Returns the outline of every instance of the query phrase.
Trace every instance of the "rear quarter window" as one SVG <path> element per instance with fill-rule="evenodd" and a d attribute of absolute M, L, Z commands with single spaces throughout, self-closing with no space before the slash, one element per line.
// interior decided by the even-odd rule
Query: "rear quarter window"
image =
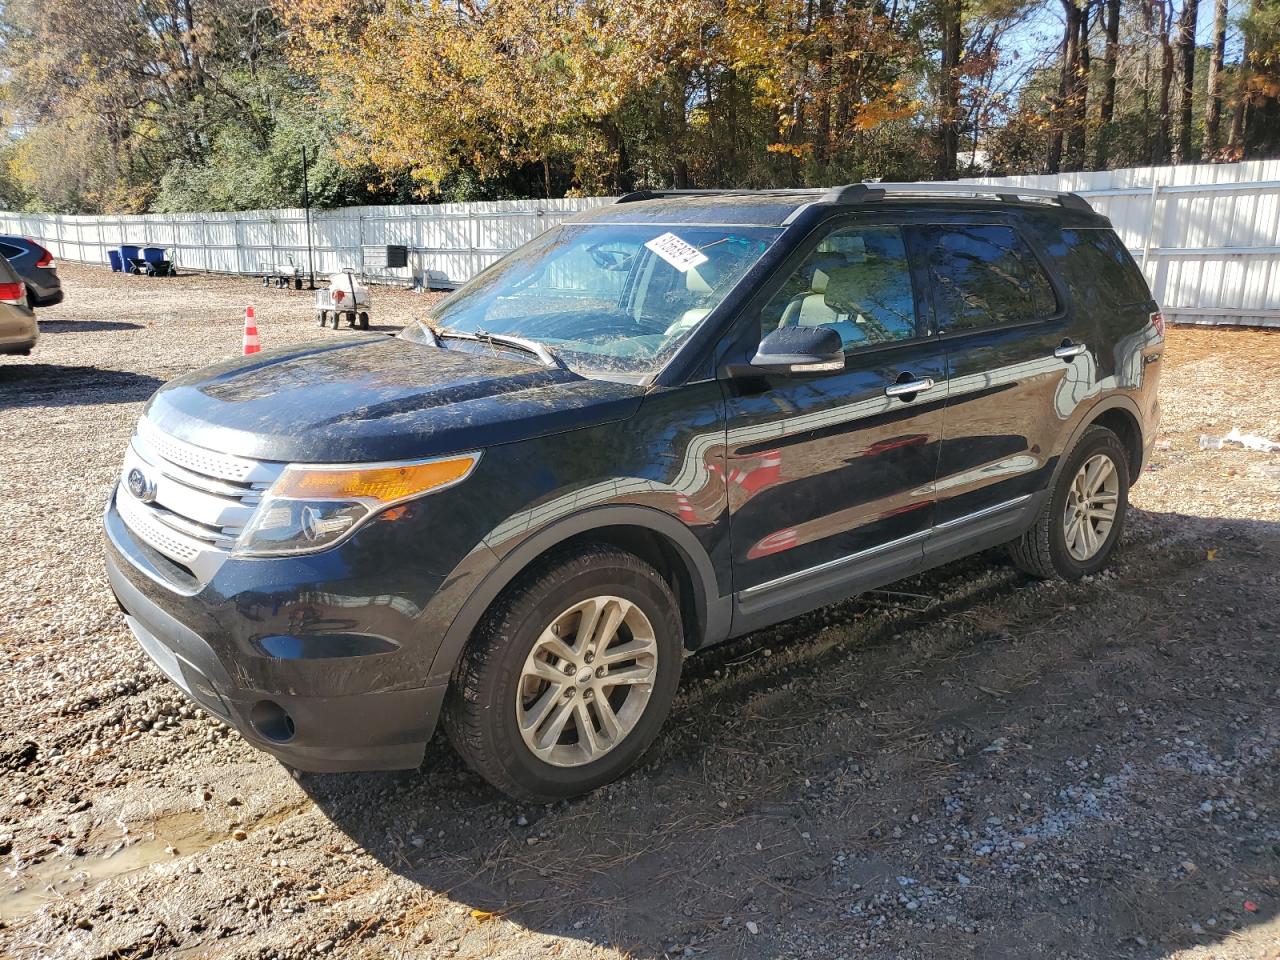
<path fill-rule="evenodd" d="M 23 255 L 26 251 L 19 247 L 6 243 L 0 243 L 0 256 L 10 259 Z"/>
<path fill-rule="evenodd" d="M 1086 310 L 1100 310 L 1146 303 L 1151 300 L 1151 295 L 1140 269 L 1114 232 L 1108 229 L 1064 229 L 1047 243 L 1046 252 L 1067 285 L 1076 306 Z"/>

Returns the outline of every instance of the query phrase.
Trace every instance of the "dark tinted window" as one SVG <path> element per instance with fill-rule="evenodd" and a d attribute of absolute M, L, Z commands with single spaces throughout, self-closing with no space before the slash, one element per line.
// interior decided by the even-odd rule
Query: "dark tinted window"
<path fill-rule="evenodd" d="M 781 326 L 828 326 L 840 334 L 846 351 L 866 345 L 910 339 L 916 335 L 915 304 L 904 240 L 900 228 L 893 225 L 838 229 L 827 236 L 789 277 L 761 314 L 762 336 Z"/>
<path fill-rule="evenodd" d="M 1113 231 L 1105 229 L 1070 229 L 1061 231 L 1060 236 L 1046 246 L 1048 254 L 1066 281 L 1076 307 L 1088 310 L 1144 303 L 1151 299 L 1145 280 L 1139 268 Z"/>
<path fill-rule="evenodd" d="M 0 243 L 0 254 L 6 258 L 11 259 L 19 256 L 26 252 L 22 248 L 6 243 Z"/>
<path fill-rule="evenodd" d="M 939 331 L 943 333 L 1033 320 L 1050 316 L 1057 311 L 1056 299 L 1048 278 L 1025 241 L 1010 226 L 934 226 L 921 229 L 924 253 L 931 281 Z"/>

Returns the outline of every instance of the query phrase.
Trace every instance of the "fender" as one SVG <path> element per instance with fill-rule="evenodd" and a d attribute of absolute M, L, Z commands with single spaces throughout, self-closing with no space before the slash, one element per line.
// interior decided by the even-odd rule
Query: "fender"
<path fill-rule="evenodd" d="M 732 605 L 731 596 L 721 596 L 712 561 L 693 533 L 678 519 L 651 507 L 621 504 L 591 508 L 558 521 L 532 535 L 510 551 L 493 567 L 462 605 L 442 639 L 431 665 L 427 682 L 431 685 L 448 682 L 459 657 L 485 612 L 504 589 L 546 551 L 576 536 L 607 527 L 627 526 L 645 529 L 665 538 L 677 551 L 684 563 L 694 588 L 694 600 L 698 622 L 703 625 L 703 636 L 695 646 L 703 646 L 728 637 Z"/>
<path fill-rule="evenodd" d="M 1066 453 L 1073 449 L 1085 431 L 1104 414 L 1111 410 L 1120 409 L 1132 416 L 1141 435 L 1143 428 L 1144 420 L 1135 401 L 1125 393 L 1112 393 L 1097 400 L 1080 416 L 1075 426 L 1067 437 L 1065 444 L 1056 452 L 1057 460 L 1048 488 L 1053 491 L 1057 483 L 1066 458 Z M 1132 483 L 1141 469 L 1140 462 L 1130 481 Z M 1145 437 L 1141 437 L 1140 449 L 1145 449 Z"/>

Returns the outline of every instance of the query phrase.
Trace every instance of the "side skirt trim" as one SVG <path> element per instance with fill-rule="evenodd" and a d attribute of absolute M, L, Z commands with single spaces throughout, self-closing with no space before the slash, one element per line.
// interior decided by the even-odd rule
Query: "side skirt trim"
<path fill-rule="evenodd" d="M 874 556 L 926 539 L 931 531 L 925 530 L 808 568 L 788 574 L 760 584 L 740 590 L 737 595 L 741 599 L 747 599 L 788 584 L 807 579 Z"/>
<path fill-rule="evenodd" d="M 996 504 L 940 524 L 929 530 L 923 531 L 838 558 L 743 589 L 736 595 L 741 599 L 747 599 L 777 588 L 819 575 L 928 538 L 936 533 L 944 533 L 984 518 L 1011 510 L 1030 501 L 1033 495 L 1029 494 Z"/>

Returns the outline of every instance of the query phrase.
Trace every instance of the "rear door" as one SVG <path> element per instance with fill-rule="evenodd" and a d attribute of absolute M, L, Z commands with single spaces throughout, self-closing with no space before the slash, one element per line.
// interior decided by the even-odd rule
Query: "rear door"
<path fill-rule="evenodd" d="M 895 223 L 862 223 L 828 226 L 802 248 L 749 312 L 737 343 L 744 360 L 764 336 L 781 325 L 824 325 L 838 331 L 845 345 L 845 369 L 833 373 L 793 376 L 768 374 L 726 381 L 728 482 L 734 579 L 740 603 L 734 629 L 798 613 L 874 581 L 885 582 L 919 567 L 932 521 L 946 371 L 942 346 L 929 336 L 926 316 L 916 297 L 903 230 Z M 904 382 L 932 382 L 934 386 L 903 395 L 892 389 Z"/>
<path fill-rule="evenodd" d="M 1012 223 L 957 222 L 913 228 L 914 249 L 927 275 L 935 326 L 946 352 L 947 388 L 945 419 L 938 469 L 936 523 L 941 533 L 1010 511 L 1016 515 L 1048 483 L 1062 435 L 1078 403 L 1097 388 L 1088 334 L 1072 317 L 1064 290 L 1053 280 L 1025 235 Z"/>

